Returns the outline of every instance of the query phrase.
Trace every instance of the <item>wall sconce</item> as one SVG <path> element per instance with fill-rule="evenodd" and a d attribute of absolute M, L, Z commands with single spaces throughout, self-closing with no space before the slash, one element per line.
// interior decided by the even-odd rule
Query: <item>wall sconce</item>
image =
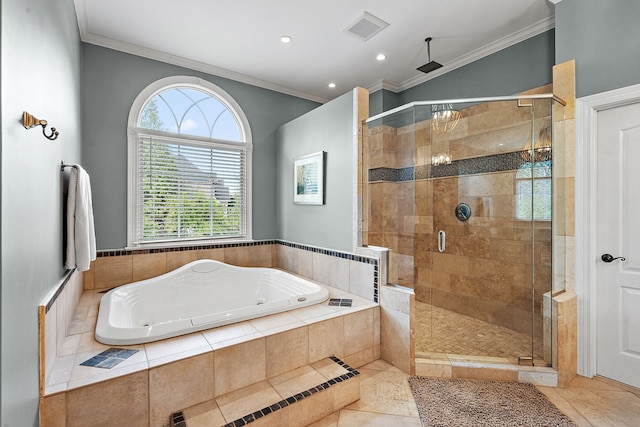
<path fill-rule="evenodd" d="M 38 119 L 34 116 L 24 111 L 23 114 L 22 122 L 25 129 L 30 129 L 37 126 L 42 126 L 43 135 L 49 140 L 53 140 L 57 139 L 59 133 L 53 126 L 51 129 L 51 134 L 47 135 L 45 131 L 48 124 L 46 120 L 42 120 Z"/>

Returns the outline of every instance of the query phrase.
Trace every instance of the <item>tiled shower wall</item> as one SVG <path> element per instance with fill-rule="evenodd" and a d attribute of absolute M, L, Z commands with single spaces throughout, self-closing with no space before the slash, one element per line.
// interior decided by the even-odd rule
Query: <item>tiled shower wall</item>
<path fill-rule="evenodd" d="M 389 282 L 415 288 L 417 300 L 526 333 L 531 332 L 531 286 L 532 268 L 535 276 L 536 330 L 542 332 L 541 302 L 543 293 L 551 288 L 551 221 L 531 221 L 515 219 L 516 201 L 516 171 L 524 163 L 520 155 L 531 132 L 531 108 L 519 107 L 515 101 L 480 104 L 461 110 L 461 118 L 456 128 L 448 134 L 431 134 L 429 120 L 402 127 L 372 126 L 367 139 L 369 157 L 362 160 L 368 166 L 369 196 L 366 240 L 368 244 L 391 248 Z M 551 124 L 551 100 L 535 102 L 534 134 Z M 463 201 L 472 208 L 472 217 L 466 222 L 460 222 L 454 215 L 455 206 Z M 454 164 L 437 166 L 431 165 L 431 156 L 442 152 L 450 153 Z M 440 253 L 437 248 L 437 230 L 446 230 L 446 252 Z M 551 87 L 541 87 L 526 94 L 551 92 Z M 531 242 L 532 235 L 536 238 L 533 248 Z"/>

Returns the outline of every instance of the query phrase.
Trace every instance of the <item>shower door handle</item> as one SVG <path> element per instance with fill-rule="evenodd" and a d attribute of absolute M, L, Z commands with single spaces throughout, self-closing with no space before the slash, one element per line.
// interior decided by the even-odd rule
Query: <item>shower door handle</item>
<path fill-rule="evenodd" d="M 440 253 L 444 252 L 446 248 L 446 234 L 444 230 L 440 230 L 438 233 L 438 249 Z"/>

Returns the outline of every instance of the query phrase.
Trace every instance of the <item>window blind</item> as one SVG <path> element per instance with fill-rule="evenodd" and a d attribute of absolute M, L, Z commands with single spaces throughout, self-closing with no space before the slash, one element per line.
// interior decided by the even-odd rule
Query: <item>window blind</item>
<path fill-rule="evenodd" d="M 137 219 L 138 243 L 158 242 L 176 240 L 223 238 L 241 238 L 246 236 L 246 147 L 222 143 L 204 143 L 166 138 L 159 136 L 138 134 Z"/>

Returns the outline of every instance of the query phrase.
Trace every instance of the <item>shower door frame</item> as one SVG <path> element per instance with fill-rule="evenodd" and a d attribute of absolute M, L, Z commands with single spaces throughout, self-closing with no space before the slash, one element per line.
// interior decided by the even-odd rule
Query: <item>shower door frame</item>
<path fill-rule="evenodd" d="M 411 109 L 415 111 L 415 107 L 428 106 L 439 104 L 475 104 L 491 102 L 509 101 L 513 101 L 517 102 L 519 107 L 532 107 L 532 134 L 533 132 L 533 107 L 535 100 L 550 100 L 553 106 L 554 101 L 562 106 L 566 106 L 566 102 L 554 94 L 550 93 L 545 94 L 539 94 L 491 97 L 475 98 L 451 99 L 420 101 L 415 101 L 392 109 L 370 117 L 362 122 L 365 125 L 392 115 Z M 533 361 L 535 354 L 534 348 L 535 326 L 535 286 L 533 282 L 535 262 L 531 266 L 532 270 L 531 275 L 531 291 L 532 295 L 531 316 L 532 327 L 531 336 L 531 357 L 526 356 L 522 357 L 523 362 L 533 365 Z M 552 274 L 549 293 L 552 297 L 565 290 L 557 291 L 553 284 L 554 280 L 554 274 Z M 363 183 L 368 184 L 368 180 L 365 181 L 365 177 L 368 171 L 363 170 L 362 175 Z M 551 118 L 551 127 L 555 122 L 553 108 L 550 116 Z M 528 101 L 532 104 L 520 104 L 521 101 Z M 532 239 L 531 244 L 535 245 L 535 240 L 532 232 Z M 514 355 L 520 360 L 521 355 Z M 553 249 L 553 238 L 550 245 Z M 553 257 L 551 269 L 553 273 Z M 414 244 L 414 258 L 415 256 L 415 242 Z M 542 301 L 540 305 L 540 310 L 542 310 Z M 415 112 L 413 125 L 415 125 Z M 417 279 L 414 276 L 414 284 Z M 532 228 L 534 223 L 532 217 Z M 534 256 L 532 249 L 532 257 Z"/>

